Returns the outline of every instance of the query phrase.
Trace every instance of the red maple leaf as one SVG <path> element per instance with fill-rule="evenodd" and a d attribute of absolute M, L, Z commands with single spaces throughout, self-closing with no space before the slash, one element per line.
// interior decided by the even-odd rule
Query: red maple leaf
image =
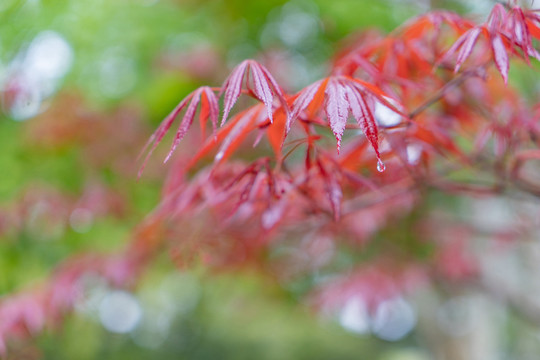
<path fill-rule="evenodd" d="M 242 91 L 242 84 L 246 76 L 246 85 L 248 92 L 265 104 L 270 122 L 273 122 L 272 112 L 273 114 L 273 96 L 276 95 L 282 106 L 286 109 L 288 108 L 283 92 L 277 82 L 266 68 L 254 60 L 245 60 L 236 67 L 233 70 L 222 86 L 220 94 L 224 92 L 224 111 L 222 119 L 222 125 L 226 120 L 230 111 L 238 99 Z M 254 86 L 250 86 L 250 76 Z"/>
<path fill-rule="evenodd" d="M 493 56 L 496 67 L 506 84 L 508 80 L 509 62 L 509 58 L 508 51 L 515 52 L 514 45 L 522 50 L 525 60 L 529 63 L 529 56 L 540 58 L 540 54 L 532 47 L 531 31 L 535 31 L 535 26 L 533 21 L 539 21 L 540 17 L 532 11 L 524 12 L 520 7 L 513 7 L 509 13 L 502 4 L 496 4 L 490 14 L 487 20 L 484 24 L 474 27 L 469 30 L 460 37 L 443 56 L 439 62 L 440 63 L 445 59 L 457 52 L 457 59 L 454 71 L 457 72 L 461 66 L 471 54 L 475 44 L 481 35 L 487 40 Z"/>
<path fill-rule="evenodd" d="M 525 59 L 529 64 L 529 56 L 540 60 L 540 55 L 537 50 L 533 47 L 531 31 L 535 31 L 534 19 L 537 23 L 540 19 L 540 16 L 532 11 L 525 11 L 517 6 L 512 8 L 508 14 L 507 20 L 505 26 L 506 30 L 509 34 L 509 36 L 515 45 L 516 44 L 522 51 Z M 537 38 L 540 38 L 540 32 L 537 32 Z"/>
<path fill-rule="evenodd" d="M 393 104 L 397 103 L 379 89 L 371 84 L 358 79 L 347 76 L 334 76 L 318 81 L 302 90 L 293 104 L 290 116 L 287 121 L 287 131 L 289 131 L 294 120 L 307 110 L 312 112 L 323 104 L 330 127 L 336 137 L 338 153 L 340 149 L 342 136 L 347 122 L 350 111 L 373 148 L 376 154 L 380 168 L 382 168 L 378 144 L 378 128 L 373 113 L 374 101 L 379 101 L 397 113 L 402 112 Z"/>
<path fill-rule="evenodd" d="M 283 109 L 288 113 L 288 106 L 282 90 L 270 73 L 265 67 L 253 60 L 245 60 L 235 68 L 225 81 L 221 89 L 220 94 L 224 93 L 224 111 L 221 126 L 225 122 L 232 108 L 242 92 L 242 85 L 245 76 L 247 91 L 265 104 L 269 121 L 273 123 L 273 105 L 274 95 L 276 95 Z M 194 91 L 181 101 L 177 106 L 163 121 L 144 147 L 143 152 L 152 144 L 139 172 L 140 177 L 148 159 L 172 125 L 174 121 L 183 109 L 187 106 L 186 111 L 177 131 L 171 148 L 164 162 L 169 160 L 172 154 L 191 126 L 195 117 L 198 105 L 201 104 L 200 116 L 201 130 L 204 136 L 205 121 L 210 117 L 214 132 L 214 140 L 217 140 L 216 128 L 219 111 L 218 98 L 211 87 L 204 86 Z M 253 84 L 250 86 L 250 77 Z M 254 130 L 250 126 L 249 130 Z M 220 151 L 218 155 L 224 153 Z"/>
<path fill-rule="evenodd" d="M 139 172 L 140 177 L 148 159 L 172 125 L 175 120 L 183 109 L 189 104 L 175 136 L 172 146 L 164 162 L 167 162 L 179 143 L 186 134 L 194 119 L 198 105 L 201 104 L 200 117 L 201 127 L 205 127 L 203 125 L 208 118 L 210 117 L 214 131 L 214 135 L 216 130 L 219 111 L 219 107 L 218 100 L 214 92 L 210 87 L 204 86 L 191 93 L 179 103 L 176 107 L 163 121 L 149 139 L 142 151 L 143 154 L 151 143 L 152 145 L 143 163 Z"/>

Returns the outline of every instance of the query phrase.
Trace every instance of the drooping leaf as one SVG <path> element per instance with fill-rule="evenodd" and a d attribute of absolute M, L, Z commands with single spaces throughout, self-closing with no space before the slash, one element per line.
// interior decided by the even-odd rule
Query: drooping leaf
<path fill-rule="evenodd" d="M 255 87 L 255 95 L 265 104 L 268 116 L 272 123 L 273 120 L 272 115 L 272 108 L 273 98 L 271 90 L 269 85 L 264 75 L 259 66 L 250 66 L 251 73 Z"/>
<path fill-rule="evenodd" d="M 325 91 L 329 78 L 318 81 L 310 85 L 302 90 L 297 98 L 292 105 L 292 109 L 287 119 L 287 133 L 289 132 L 293 122 L 306 108 L 315 102 L 321 102 L 316 106 L 320 106 L 322 102 Z M 323 96 L 317 96 L 317 94 L 321 95 Z"/>
<path fill-rule="evenodd" d="M 535 18 L 537 22 L 540 18 L 534 11 L 529 10 L 525 11 L 516 5 L 511 10 L 508 15 L 508 19 L 505 25 L 505 29 L 509 32 L 511 41 L 519 47 L 522 51 L 526 62 L 530 64 L 529 57 L 533 57 L 540 61 L 540 53 L 534 48 L 532 40 L 533 37 L 540 38 L 540 33 L 537 26 L 535 26 L 533 22 Z"/>
<path fill-rule="evenodd" d="M 512 40 L 520 47 L 526 56 L 529 52 L 529 47 L 532 47 L 532 43 L 531 38 L 526 22 L 525 16 L 522 9 L 518 7 L 514 7 L 510 14 L 510 18 L 507 24 L 508 30 L 510 31 Z"/>
<path fill-rule="evenodd" d="M 366 100 L 358 93 L 349 88 L 346 88 L 346 97 L 353 115 L 364 134 L 369 141 L 375 152 L 378 160 L 380 161 L 380 156 L 378 144 L 378 131 L 376 122 Z"/>
<path fill-rule="evenodd" d="M 456 64 L 454 70 L 455 74 L 459 71 L 460 67 L 471 54 L 475 44 L 479 36 L 482 32 L 482 28 L 476 27 L 466 32 L 449 50 L 446 54 L 451 54 L 459 48 Z"/>
<path fill-rule="evenodd" d="M 204 140 L 205 136 L 205 128 L 207 119 L 210 118 L 212 125 L 212 129 L 214 137 L 217 129 L 217 125 L 219 114 L 219 107 L 218 100 L 213 91 L 209 88 L 205 87 L 201 96 L 201 104 L 200 115 L 199 117 L 200 121 L 201 133 Z"/>
<path fill-rule="evenodd" d="M 189 104 L 175 136 L 172 146 L 165 160 L 167 162 L 179 143 L 183 138 L 192 124 L 195 116 L 198 105 L 201 103 L 200 118 L 201 125 L 210 117 L 214 130 L 216 126 L 219 109 L 218 100 L 214 92 L 211 88 L 204 86 L 194 91 L 181 101 L 177 106 L 163 121 L 154 133 L 149 139 L 143 149 L 141 154 L 145 152 L 147 148 L 151 145 L 151 147 L 147 154 L 139 171 L 138 177 L 140 177 L 150 156 L 166 134 L 182 110 Z"/>
<path fill-rule="evenodd" d="M 494 32 L 502 28 L 508 19 L 507 15 L 507 11 L 501 3 L 496 3 L 490 13 L 486 22 L 487 27 L 488 27 L 490 32 Z"/>
<path fill-rule="evenodd" d="M 288 112 L 287 104 L 283 92 L 278 84 L 266 68 L 254 60 L 245 60 L 234 69 L 224 83 L 221 92 L 225 92 L 224 103 L 224 111 L 221 124 L 224 124 L 232 108 L 240 96 L 242 89 L 242 84 L 246 76 L 249 80 L 249 73 L 253 84 L 252 94 L 265 104 L 268 116 L 272 123 L 273 106 L 274 94 L 278 99 L 282 107 Z M 245 86 L 251 90 L 249 82 Z"/>
<path fill-rule="evenodd" d="M 165 163 L 169 160 L 173 153 L 176 148 L 187 132 L 189 128 L 192 124 L 194 119 L 197 108 L 200 102 L 202 92 L 200 88 L 194 94 L 181 122 L 178 129 L 169 152 L 164 161 Z"/>
<path fill-rule="evenodd" d="M 138 175 L 140 178 L 148 160 L 153 152 L 157 146 L 162 140 L 165 135 L 178 115 L 187 104 L 191 96 L 188 96 L 178 104 L 176 108 L 167 116 L 148 140 L 141 152 L 141 156 L 151 144 L 151 147 L 147 154 L 139 171 Z"/>
<path fill-rule="evenodd" d="M 144 149 L 153 144 L 139 172 L 139 177 L 149 157 L 163 138 L 180 112 L 189 104 L 177 131 L 170 150 L 165 160 L 167 162 L 180 142 L 186 134 L 193 122 L 199 103 L 201 108 L 199 117 L 201 132 L 204 136 L 205 122 L 210 117 L 215 138 L 219 111 L 219 104 L 218 99 L 210 87 L 201 87 L 193 92 L 184 99 L 163 122 L 149 140 Z M 244 77 L 251 75 L 254 87 L 252 94 L 264 103 L 269 121 L 273 122 L 273 106 L 274 94 L 278 97 L 282 108 L 288 113 L 288 107 L 283 92 L 266 68 L 253 60 L 246 60 L 236 67 L 225 81 L 220 93 L 224 93 L 224 112 L 221 126 L 225 122 L 232 108 L 241 94 Z"/>
<path fill-rule="evenodd" d="M 338 153 L 340 149 L 342 136 L 344 131 L 348 116 L 349 106 L 348 100 L 345 96 L 345 90 L 342 84 L 337 79 L 331 79 L 327 85 L 325 94 L 327 99 L 326 102 L 325 110 L 330 126 L 337 140 L 337 147 Z"/>
<path fill-rule="evenodd" d="M 455 68 L 456 73 L 461 66 L 471 54 L 475 44 L 481 34 L 484 36 L 490 47 L 496 67 L 506 84 L 508 80 L 509 62 L 508 50 L 515 53 L 514 46 L 521 49 L 526 62 L 530 63 L 529 57 L 534 57 L 540 60 L 540 54 L 532 45 L 531 33 L 534 26 L 531 27 L 531 22 L 526 18 L 535 12 L 528 11 L 526 14 L 520 7 L 515 6 L 508 12 L 502 4 L 496 4 L 488 17 L 487 21 L 482 25 L 477 26 L 469 30 L 459 38 L 437 63 L 440 63 L 451 55 L 458 52 Z"/>
<path fill-rule="evenodd" d="M 329 125 L 337 140 L 337 149 L 339 151 L 344 130 L 345 130 L 349 112 L 350 109 L 357 122 L 372 146 L 379 162 L 379 167 L 383 167 L 380 157 L 378 145 L 378 130 L 370 104 L 375 98 L 398 114 L 404 115 L 400 105 L 393 99 L 377 87 L 365 81 L 347 76 L 334 76 L 316 82 L 302 90 L 296 100 L 293 104 L 291 113 L 288 119 L 289 125 L 306 109 L 314 103 L 318 93 L 323 94 L 324 97 L 321 105 L 323 105 Z"/>
<path fill-rule="evenodd" d="M 242 83 L 245 72 L 248 65 L 248 61 L 244 61 L 236 67 L 233 70 L 222 86 L 220 96 L 223 91 L 225 93 L 224 100 L 224 110 L 222 119 L 221 126 L 225 123 L 230 111 L 236 102 L 239 97 L 241 93 Z"/>
<path fill-rule="evenodd" d="M 509 62 L 508 55 L 505 48 L 503 41 L 501 36 L 497 33 L 491 35 L 491 46 L 494 58 L 495 64 L 498 70 L 501 74 L 503 78 L 505 85 L 508 80 Z"/>

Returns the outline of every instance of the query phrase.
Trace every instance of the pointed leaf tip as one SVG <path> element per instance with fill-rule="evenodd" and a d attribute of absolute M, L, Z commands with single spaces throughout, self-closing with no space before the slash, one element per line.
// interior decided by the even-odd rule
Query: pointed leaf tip
<path fill-rule="evenodd" d="M 480 27 L 476 27 L 466 32 L 463 36 L 462 35 L 463 39 L 460 43 L 460 39 L 455 43 L 459 45 L 454 49 L 450 48 L 449 53 L 452 49 L 453 51 L 457 50 L 457 47 L 461 47 L 457 57 L 456 65 L 454 71 L 456 74 L 461 66 L 471 54 L 475 44 L 478 38 L 482 31 Z"/>
<path fill-rule="evenodd" d="M 369 102 L 367 98 L 368 95 L 358 90 L 359 89 L 356 87 L 351 86 L 346 88 L 346 97 L 352 113 L 362 131 L 374 150 L 378 161 L 380 161 L 380 156 L 378 142 L 378 128 L 372 110 L 369 105 Z"/>
<path fill-rule="evenodd" d="M 274 95 L 276 96 L 287 113 L 289 112 L 288 106 L 280 86 L 265 67 L 254 60 L 245 60 L 235 68 L 233 70 L 222 86 L 222 93 L 225 92 L 224 105 L 224 111 L 221 123 L 221 127 L 225 123 L 232 108 L 240 96 L 242 91 L 242 84 L 246 76 L 249 80 L 251 74 L 251 82 L 253 82 L 253 88 L 252 93 L 256 98 L 264 103 L 267 111 L 268 119 L 273 123 L 273 107 Z"/>
<path fill-rule="evenodd" d="M 147 153 L 140 168 L 138 172 L 138 178 L 140 178 L 144 170 L 149 159 L 153 152 L 157 147 L 164 137 L 169 129 L 176 118 L 187 104 L 192 95 L 190 94 L 178 104 L 175 108 L 162 122 L 148 140 L 138 157 L 139 159 L 145 153 L 148 148 L 150 148 Z"/>
<path fill-rule="evenodd" d="M 225 81 L 222 87 L 221 92 L 225 92 L 224 99 L 224 111 L 221 123 L 221 127 L 224 124 L 232 108 L 241 94 L 241 90 L 243 78 L 245 74 L 246 69 L 248 65 L 248 60 L 241 62 L 237 67 L 235 67 L 229 76 Z"/>
<path fill-rule="evenodd" d="M 509 62 L 508 55 L 501 36 L 497 33 L 492 35 L 491 41 L 491 45 L 494 57 L 495 64 L 498 70 L 503 78 L 505 84 L 507 84 L 508 78 L 509 66 Z"/>
<path fill-rule="evenodd" d="M 216 134 L 217 126 L 219 114 L 219 102 L 217 97 L 213 90 L 209 87 L 205 86 L 203 90 L 205 97 L 206 102 L 207 100 L 209 111 L 209 117 L 211 121 L 213 131 L 213 135 L 215 138 Z"/>
<path fill-rule="evenodd" d="M 186 111 L 177 131 L 176 135 L 170 150 L 168 154 L 165 159 L 164 164 L 169 160 L 176 148 L 180 142 L 184 137 L 191 126 L 193 122 L 196 112 L 198 106 L 201 101 L 201 95 L 203 91 L 203 88 L 200 88 L 192 93 L 191 101 Z"/>
<path fill-rule="evenodd" d="M 186 135 L 194 120 L 199 105 L 200 103 L 200 118 L 201 128 L 204 129 L 204 122 L 209 118 L 211 120 L 215 138 L 216 134 L 216 130 L 219 113 L 219 104 L 217 96 L 210 87 L 205 86 L 197 89 L 191 93 L 179 103 L 175 109 L 165 118 L 154 133 L 150 138 L 142 151 L 140 157 L 149 146 L 150 148 L 138 173 L 138 178 L 140 178 L 150 156 L 158 145 L 162 140 L 182 110 L 187 106 L 186 111 L 179 126 L 170 149 L 163 163 L 168 162 L 180 142 Z"/>
<path fill-rule="evenodd" d="M 326 95 L 327 97 L 325 111 L 331 128 L 336 138 L 338 153 L 340 146 L 342 137 L 348 117 L 349 107 L 345 94 L 345 88 L 338 80 L 334 79 L 328 83 L 326 90 Z"/>
<path fill-rule="evenodd" d="M 314 99 L 319 89 L 323 83 L 323 80 L 319 80 L 305 88 L 301 91 L 299 95 L 293 103 L 291 111 L 288 113 L 286 125 L 286 133 L 288 134 L 291 128 L 292 124 L 296 119 L 310 104 Z M 324 91 L 326 86 L 327 80 L 324 80 L 325 86 L 320 90 Z"/>
<path fill-rule="evenodd" d="M 273 97 L 272 92 L 264 74 L 258 64 L 255 64 L 250 67 L 253 80 L 255 87 L 255 94 L 259 100 L 261 100 L 265 105 L 270 122 L 273 122 L 272 113 L 273 101 Z"/>

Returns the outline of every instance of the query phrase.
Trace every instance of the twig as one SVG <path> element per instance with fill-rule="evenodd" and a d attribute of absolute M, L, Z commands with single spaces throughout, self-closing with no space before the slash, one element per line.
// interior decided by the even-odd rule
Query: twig
<path fill-rule="evenodd" d="M 457 86 L 461 85 L 464 81 L 473 76 L 477 76 L 481 77 L 481 70 L 485 70 L 485 67 L 491 63 L 491 61 L 473 70 L 469 70 L 465 71 L 445 84 L 445 85 L 436 92 L 434 96 L 426 101 L 421 105 L 411 112 L 409 114 L 409 119 L 412 119 L 440 100 L 445 94 L 448 90 Z"/>

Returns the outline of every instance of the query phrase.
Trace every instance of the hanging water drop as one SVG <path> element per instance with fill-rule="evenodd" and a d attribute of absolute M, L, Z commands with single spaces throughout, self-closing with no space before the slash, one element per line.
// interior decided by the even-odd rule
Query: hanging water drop
<path fill-rule="evenodd" d="M 384 163 L 379 159 L 377 163 L 377 170 L 382 173 L 383 172 L 386 170 L 386 167 Z"/>
<path fill-rule="evenodd" d="M 218 161 L 222 160 L 222 159 L 224 156 L 224 151 L 219 151 L 215 156 L 214 161 L 218 162 Z"/>

